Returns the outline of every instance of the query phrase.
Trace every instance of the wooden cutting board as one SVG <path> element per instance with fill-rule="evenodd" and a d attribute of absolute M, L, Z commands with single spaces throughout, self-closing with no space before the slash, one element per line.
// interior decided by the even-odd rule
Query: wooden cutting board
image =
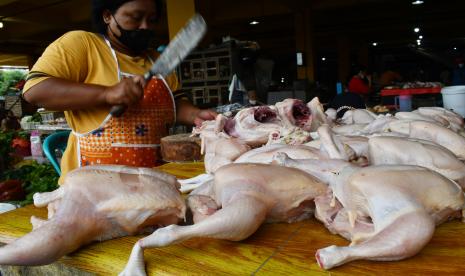
<path fill-rule="evenodd" d="M 201 139 L 198 137 L 191 137 L 191 134 L 186 133 L 184 134 L 179 134 L 167 136 L 161 139 L 161 152 L 163 160 L 167 162 L 187 162 L 198 161 L 202 160 L 201 151 Z"/>
<path fill-rule="evenodd" d="M 255 234 L 243 241 L 235 242 L 201 238 L 197 238 L 163 248 L 149 249 L 145 251 L 145 258 L 149 275 L 319 275 L 465 275 L 465 223 L 458 221 L 447 222 L 437 228 L 431 241 L 418 255 L 403 261 L 389 262 L 355 261 L 329 271 L 325 271 L 319 268 L 314 258 L 315 250 L 331 245 L 348 245 L 349 242 L 338 236 L 329 233 L 322 224 L 313 219 L 291 224 L 282 223 L 262 225 Z M 116 275 L 124 268 L 133 245 L 140 237 L 126 237 L 86 246 L 48 266 L 26 268 L 20 267 L 0 266 L 3 275 L 52 275 Z M 29 221 L 31 215 L 46 217 L 46 210 L 28 206 L 0 215 L 0 242 L 8 243 L 32 230 Z M 160 169 L 183 178 L 190 177 L 203 173 L 203 163 L 187 163 L 185 164 L 165 164 Z"/>

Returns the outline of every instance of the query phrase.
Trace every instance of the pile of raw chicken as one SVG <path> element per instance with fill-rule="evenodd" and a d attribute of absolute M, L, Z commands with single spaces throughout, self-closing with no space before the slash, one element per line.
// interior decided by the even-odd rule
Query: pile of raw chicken
<path fill-rule="evenodd" d="M 193 134 L 201 136 L 206 174 L 187 180 L 178 180 L 173 176 L 156 170 L 115 166 L 100 166 L 78 169 L 68 175 L 65 184 L 53 192 L 34 195 L 35 206 L 48 206 L 49 220 L 31 219 L 34 228 L 31 233 L 0 249 L 0 264 L 29 265 L 47 264 L 87 243 L 148 231 L 156 231 L 135 243 L 128 263 L 121 275 L 145 275 L 143 248 L 167 246 L 195 237 L 206 237 L 238 241 L 251 236 L 263 222 L 293 222 L 314 217 L 323 223 L 330 232 L 340 235 L 350 241 L 350 245 L 342 247 L 331 245 L 316 252 L 316 260 L 323 269 L 329 269 L 357 259 L 385 261 L 400 260 L 415 255 L 429 242 L 437 225 L 454 218 L 463 218 L 465 178 L 465 151 L 464 120 L 460 115 L 440 107 L 424 107 L 411 112 L 398 112 L 394 115 L 377 115 L 365 109 L 349 109 L 341 119 L 336 120 L 336 110 L 324 110 L 318 99 L 314 99 L 307 104 L 295 99 L 288 99 L 271 106 L 250 107 L 242 110 L 232 117 L 220 115 L 213 121 L 204 122 L 202 126 L 194 129 Z M 188 207 L 192 212 L 194 224 L 181 226 L 176 223 L 184 219 Z M 180 191 L 190 193 L 185 201 L 181 196 Z"/>

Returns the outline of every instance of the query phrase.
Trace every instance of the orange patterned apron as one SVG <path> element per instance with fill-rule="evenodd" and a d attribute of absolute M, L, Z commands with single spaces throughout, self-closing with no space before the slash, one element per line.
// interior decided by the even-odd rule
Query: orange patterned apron
<path fill-rule="evenodd" d="M 109 114 L 98 128 L 87 133 L 82 134 L 74 132 L 72 133 L 77 136 L 78 150 L 79 166 L 110 164 L 144 167 L 153 167 L 161 164 L 160 143 L 160 139 L 169 134 L 169 128 L 173 126 L 176 112 L 174 99 L 171 91 L 164 79 L 160 75 L 150 80 L 145 89 L 143 99 L 137 104 L 128 108 L 124 114 L 119 118 L 113 117 Z M 131 75 L 120 71 L 119 64 L 115 53 L 106 37 L 105 40 L 110 48 L 117 64 L 119 81 L 122 77 L 132 76 Z"/>

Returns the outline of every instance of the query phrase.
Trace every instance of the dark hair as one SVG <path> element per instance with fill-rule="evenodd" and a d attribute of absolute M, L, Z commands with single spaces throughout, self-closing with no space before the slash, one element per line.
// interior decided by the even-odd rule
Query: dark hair
<path fill-rule="evenodd" d="M 94 30 L 99 33 L 105 34 L 107 30 L 107 25 L 103 19 L 103 11 L 108 10 L 113 14 L 124 4 L 134 0 L 92 0 L 92 19 Z M 154 0 L 156 7 L 156 16 L 158 20 L 161 16 L 163 5 L 162 0 Z"/>

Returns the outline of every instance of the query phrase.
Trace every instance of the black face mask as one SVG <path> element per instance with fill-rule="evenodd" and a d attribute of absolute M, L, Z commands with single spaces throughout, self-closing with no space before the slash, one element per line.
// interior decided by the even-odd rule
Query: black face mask
<path fill-rule="evenodd" d="M 115 19 L 118 28 L 121 34 L 120 36 L 116 36 L 114 32 L 110 29 L 113 34 L 121 43 L 127 47 L 132 51 L 137 54 L 138 54 L 148 49 L 148 48 L 154 40 L 155 34 L 154 30 L 143 29 L 129 30 L 123 29 Z"/>

